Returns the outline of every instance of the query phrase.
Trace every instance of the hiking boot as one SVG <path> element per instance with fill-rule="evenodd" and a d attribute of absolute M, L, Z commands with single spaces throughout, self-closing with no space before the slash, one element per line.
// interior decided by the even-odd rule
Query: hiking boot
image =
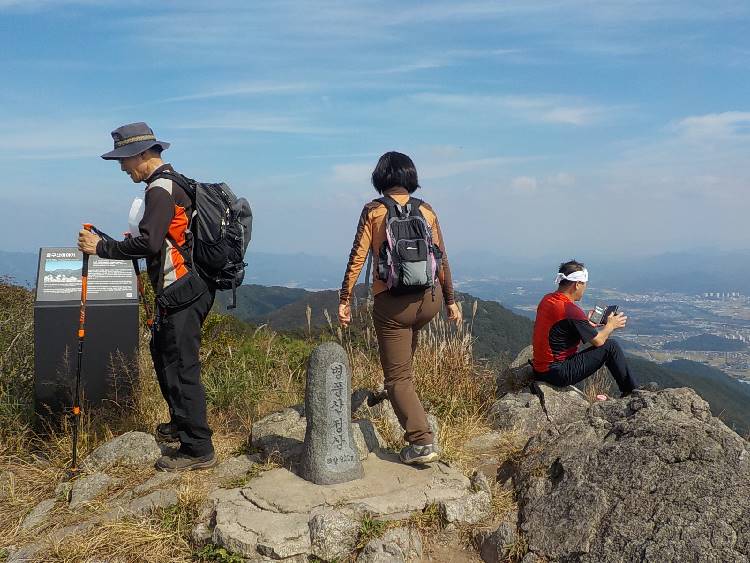
<path fill-rule="evenodd" d="M 399 454 L 399 457 L 402 463 L 407 464 L 424 464 L 434 462 L 439 459 L 439 455 L 434 445 L 433 444 L 423 445 L 410 444 L 402 449 Z"/>
<path fill-rule="evenodd" d="M 388 398 L 387 391 L 383 389 L 382 390 L 374 391 L 369 393 L 367 399 L 367 403 L 368 407 L 373 407 L 380 403 Z"/>
<path fill-rule="evenodd" d="M 202 469 L 207 469 L 213 467 L 218 462 L 214 451 L 210 454 L 202 456 L 191 456 L 179 450 L 173 454 L 160 456 L 155 465 L 157 470 L 171 472 Z"/>
<path fill-rule="evenodd" d="M 155 438 L 157 442 L 179 442 L 179 434 L 177 424 L 171 423 L 161 423 L 157 425 L 155 434 Z"/>

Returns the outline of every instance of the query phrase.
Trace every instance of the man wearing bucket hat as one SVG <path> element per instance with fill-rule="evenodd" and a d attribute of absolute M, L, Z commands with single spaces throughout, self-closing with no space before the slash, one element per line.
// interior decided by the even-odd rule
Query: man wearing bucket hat
<path fill-rule="evenodd" d="M 627 317 L 621 313 L 612 314 L 598 332 L 587 315 L 576 303 L 582 299 L 588 283 L 588 272 L 583 263 L 572 260 L 560 265 L 556 280 L 558 290 L 543 297 L 538 306 L 533 335 L 533 366 L 535 379 L 558 386 L 573 385 L 592 375 L 603 366 L 607 367 L 617 384 L 622 396 L 629 395 L 638 385 L 628 365 L 622 348 L 610 335 L 626 325 Z M 578 348 L 581 342 L 590 343 L 591 347 L 579 352 Z"/>
<path fill-rule="evenodd" d="M 175 179 L 176 173 L 171 165 L 163 162 L 160 154 L 171 145 L 158 139 L 147 123 L 139 122 L 122 126 L 113 131 L 114 149 L 101 157 L 106 160 L 116 160 L 135 183 L 144 182 L 146 186 L 141 210 L 135 203 L 130 218 L 137 217 L 130 237 L 120 241 L 101 238 L 86 230 L 79 232 L 79 249 L 83 252 L 118 260 L 146 259 L 148 274 L 156 296 L 156 315 L 150 344 L 151 354 L 162 394 L 169 407 L 171 421 L 157 425 L 156 436 L 159 441 L 181 443 L 175 454 L 162 456 L 157 462 L 157 468 L 166 471 L 208 468 L 217 463 L 211 438 L 212 432 L 207 423 L 205 390 L 201 382 L 199 352 L 202 325 L 213 303 L 215 292 L 193 269 L 190 225 L 193 208 L 191 198 Z"/>

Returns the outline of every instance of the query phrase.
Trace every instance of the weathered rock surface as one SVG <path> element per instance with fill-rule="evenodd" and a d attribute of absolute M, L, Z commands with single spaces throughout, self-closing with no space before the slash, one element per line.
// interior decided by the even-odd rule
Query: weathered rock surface
<path fill-rule="evenodd" d="M 475 524 L 485 519 L 490 514 L 491 508 L 491 495 L 486 491 L 480 491 L 478 492 L 455 499 L 443 500 L 438 503 L 439 514 L 444 522 L 449 524 L 454 523 L 459 523 Z"/>
<path fill-rule="evenodd" d="M 370 420 L 362 419 L 364 420 L 357 420 L 352 423 L 352 433 L 360 461 L 366 459 L 370 453 L 379 451 L 382 448 L 387 447 L 379 433 Z"/>
<path fill-rule="evenodd" d="M 306 555 L 318 550 L 319 554 L 335 552 L 337 541 L 342 548 L 351 544 L 354 531 L 364 513 L 378 519 L 401 519 L 432 504 L 478 496 L 471 490 L 469 480 L 458 470 L 439 463 L 423 468 L 410 467 L 400 463 L 395 455 L 381 452 L 377 456 L 371 455 L 363 463 L 364 475 L 362 479 L 333 485 L 321 486 L 308 482 L 286 469 L 271 470 L 252 480 L 244 488 L 220 490 L 212 494 L 213 510 L 213 525 L 211 541 L 240 553 L 246 558 L 261 556 L 278 558 Z"/>
<path fill-rule="evenodd" d="M 559 428 L 569 423 L 583 418 L 590 405 L 586 399 L 577 391 L 567 388 L 560 388 L 542 383 L 537 384 L 544 395 L 546 413 L 538 396 L 526 391 L 515 393 L 509 393 L 497 400 L 490 410 L 489 419 L 493 427 L 502 432 L 512 432 L 521 437 L 528 438 L 547 428 Z"/>
<path fill-rule="evenodd" d="M 37 504 L 25 518 L 21 524 L 21 529 L 28 529 L 36 527 L 43 522 L 49 512 L 54 506 L 56 503 L 56 499 L 45 499 Z"/>
<path fill-rule="evenodd" d="M 505 519 L 497 528 L 488 530 L 483 530 L 477 533 L 474 538 L 475 543 L 479 549 L 480 555 L 483 561 L 487 563 L 502 563 L 508 560 L 509 552 L 510 548 L 517 542 L 518 538 L 516 517 L 515 514 L 513 516 Z"/>
<path fill-rule="evenodd" d="M 529 363 L 533 356 L 533 346 L 530 345 L 523 349 L 506 369 L 497 374 L 496 381 L 497 395 L 501 396 L 507 393 L 516 393 L 524 389 L 527 389 L 533 377 L 533 370 Z"/>
<path fill-rule="evenodd" d="M 341 559 L 347 556 L 355 549 L 358 537 L 361 514 L 352 509 L 340 509 L 333 507 L 324 506 L 313 509 L 308 524 L 311 543 L 311 551 L 313 555 L 325 561 Z"/>
<path fill-rule="evenodd" d="M 521 525 L 532 553 L 549 562 L 696 561 L 747 562 L 750 556 L 750 454 L 748 443 L 711 415 L 708 404 L 689 388 L 649 392 L 635 392 L 629 399 L 607 401 L 591 405 L 583 418 L 555 431 L 549 430 L 530 440 L 526 447 L 527 455 L 515 477 Z"/>
<path fill-rule="evenodd" d="M 405 563 L 421 560 L 423 548 L 422 541 L 418 531 L 408 528 L 395 528 L 386 532 L 383 537 L 369 542 L 365 545 L 357 559 L 357 563 Z"/>
<path fill-rule="evenodd" d="M 141 432 L 132 431 L 121 435 L 100 446 L 85 459 L 82 464 L 83 469 L 90 472 L 97 471 L 104 471 L 109 468 L 116 465 L 128 467 L 133 467 L 153 465 L 162 454 L 160 449 L 152 435 Z"/>
<path fill-rule="evenodd" d="M 301 452 L 306 428 L 306 420 L 304 414 L 304 407 L 296 406 L 272 413 L 253 423 L 251 431 L 251 444 L 262 451 L 266 456 L 279 455 L 285 461 L 297 460 Z"/>
<path fill-rule="evenodd" d="M 70 509 L 74 510 L 81 505 L 91 501 L 110 487 L 118 483 L 118 480 L 102 472 L 96 472 L 92 474 L 80 477 L 73 482 L 71 492 Z"/>
<path fill-rule="evenodd" d="M 255 465 L 261 461 L 261 456 L 256 454 L 250 455 L 245 454 L 233 457 L 227 459 L 216 466 L 213 471 L 213 477 L 220 482 L 230 482 L 244 478 L 252 469 Z"/>
<path fill-rule="evenodd" d="M 513 433 L 524 442 L 532 436 L 547 428 L 556 428 L 582 418 L 590 404 L 579 390 L 570 387 L 556 387 L 543 383 L 536 384 L 543 396 L 544 406 L 538 395 L 532 393 L 530 386 L 533 371 L 528 362 L 533 356 L 533 347 L 529 346 L 521 351 L 509 368 L 499 374 L 496 380 L 498 399 L 489 410 L 488 419 L 494 428 L 502 433 Z"/>
<path fill-rule="evenodd" d="M 490 480 L 485 473 L 479 470 L 475 470 L 470 479 L 471 489 L 476 492 L 480 492 L 483 491 L 487 493 L 491 496 L 492 494 L 492 485 Z"/>
<path fill-rule="evenodd" d="M 177 472 L 158 472 L 153 476 L 140 485 L 137 486 L 132 489 L 132 493 L 137 496 L 148 492 L 157 488 L 162 488 L 168 485 L 179 482 L 181 478 L 181 474 Z"/>

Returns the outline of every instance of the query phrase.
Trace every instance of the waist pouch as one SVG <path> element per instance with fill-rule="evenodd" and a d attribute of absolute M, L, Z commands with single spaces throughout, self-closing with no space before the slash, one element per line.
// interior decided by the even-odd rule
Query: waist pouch
<path fill-rule="evenodd" d="M 196 273 L 190 269 L 187 274 L 174 282 L 161 291 L 156 300 L 159 306 L 168 310 L 180 308 L 188 305 L 194 302 L 204 294 L 208 289 L 207 283 Z"/>

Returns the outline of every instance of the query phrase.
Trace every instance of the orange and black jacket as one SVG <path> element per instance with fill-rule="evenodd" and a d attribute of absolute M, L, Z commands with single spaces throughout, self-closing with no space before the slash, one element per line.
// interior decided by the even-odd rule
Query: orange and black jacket
<path fill-rule="evenodd" d="M 379 250 L 386 237 L 387 207 L 376 200 L 365 205 L 360 217 L 342 286 L 340 294 L 340 304 L 349 304 L 354 287 L 366 260 L 368 251 L 372 251 L 373 261 L 373 281 L 372 290 L 374 296 L 388 289 L 385 282 L 377 279 Z M 420 209 L 432 232 L 433 243 L 442 251 L 441 267 L 439 273 L 439 280 L 442 290 L 445 304 L 449 305 L 454 303 L 454 293 L 450 269 L 443 239 L 436 213 L 427 203 L 422 203 Z M 390 196 L 403 206 L 408 202 L 410 195 L 406 189 L 401 187 L 396 187 L 385 191 L 384 195 Z"/>
<path fill-rule="evenodd" d="M 156 294 L 188 273 L 188 265 L 185 258 L 175 245 L 179 245 L 187 256 L 191 256 L 192 238 L 188 236 L 190 219 L 192 212 L 192 203 L 188 195 L 178 184 L 167 177 L 159 177 L 164 172 L 174 172 L 170 164 L 164 164 L 155 170 L 146 181 L 144 214 L 139 226 L 139 234 L 121 241 L 103 239 L 98 243 L 96 251 L 100 257 L 120 260 L 146 258 L 149 278 Z"/>

